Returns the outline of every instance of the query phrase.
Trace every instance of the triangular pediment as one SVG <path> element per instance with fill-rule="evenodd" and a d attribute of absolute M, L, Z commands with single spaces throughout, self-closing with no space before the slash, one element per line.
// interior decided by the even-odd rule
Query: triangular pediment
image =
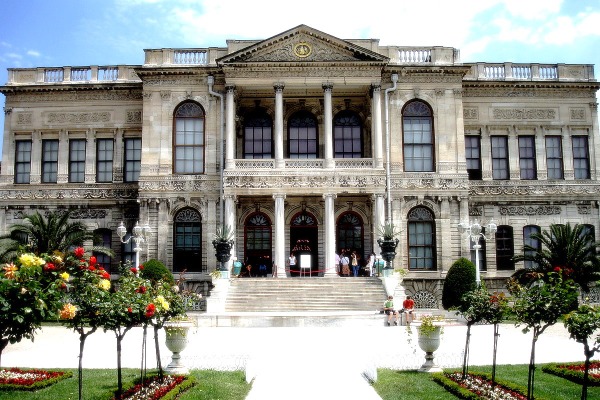
<path fill-rule="evenodd" d="M 222 65 L 244 63 L 310 63 L 345 62 L 352 63 L 357 62 L 380 63 L 386 63 L 389 58 L 365 48 L 327 34 L 305 25 L 300 25 L 292 29 L 239 50 L 217 60 L 218 64 Z"/>

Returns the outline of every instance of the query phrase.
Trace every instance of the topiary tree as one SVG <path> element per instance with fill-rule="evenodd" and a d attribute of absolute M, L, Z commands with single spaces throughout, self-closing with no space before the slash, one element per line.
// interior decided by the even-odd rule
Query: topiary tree
<path fill-rule="evenodd" d="M 444 282 L 442 296 L 442 305 L 444 309 L 448 310 L 452 308 L 458 308 L 461 304 L 461 299 L 466 293 L 475 289 L 476 287 L 476 276 L 475 265 L 469 260 L 463 257 L 455 261 L 449 269 Z"/>
<path fill-rule="evenodd" d="M 151 281 L 153 285 L 160 281 L 164 281 L 172 285 L 176 284 L 174 278 L 170 270 L 160 261 L 155 259 L 151 259 L 143 263 L 143 268 L 140 269 L 140 277 L 147 279 Z"/>

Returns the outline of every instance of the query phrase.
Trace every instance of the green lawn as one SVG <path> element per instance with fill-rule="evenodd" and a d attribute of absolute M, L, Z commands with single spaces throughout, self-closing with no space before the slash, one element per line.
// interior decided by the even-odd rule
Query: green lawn
<path fill-rule="evenodd" d="M 410 371 L 398 371 L 381 368 L 378 372 L 378 381 L 373 385 L 383 400 L 430 400 L 457 399 L 453 395 L 447 392 L 439 385 L 432 381 L 429 374 Z M 180 400 L 201 400 L 205 399 L 216 400 L 244 400 L 251 388 L 245 381 L 245 375 L 243 371 L 226 372 L 206 370 L 193 370 L 192 374 L 196 380 L 197 384 L 181 396 Z M 535 397 L 540 399 L 551 400 L 579 399 L 581 391 L 581 386 L 561 378 L 542 372 L 539 365 L 536 370 Z M 77 371 L 72 371 L 75 375 L 39 392 L 0 391 L 0 400 L 73 400 L 78 398 Z M 84 400 L 110 400 L 110 392 L 116 388 L 116 370 L 100 369 L 86 369 L 84 373 Z M 527 365 L 502 365 L 497 367 L 497 379 L 509 381 L 527 388 Z M 138 377 L 139 370 L 125 369 L 123 373 L 123 381 L 129 383 Z M 600 387 L 590 387 L 588 394 L 589 399 L 600 399 Z M 491 367 L 471 367 L 470 372 L 491 372 Z"/>

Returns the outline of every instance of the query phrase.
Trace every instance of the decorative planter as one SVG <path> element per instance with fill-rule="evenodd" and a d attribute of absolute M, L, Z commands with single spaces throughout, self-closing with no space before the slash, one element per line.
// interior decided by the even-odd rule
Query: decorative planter
<path fill-rule="evenodd" d="M 396 248 L 399 242 L 399 239 L 385 239 L 381 238 L 377 240 L 380 247 L 382 259 L 388 263 L 387 267 L 389 268 L 389 263 L 395 259 L 396 253 Z"/>
<path fill-rule="evenodd" d="M 419 369 L 420 372 L 442 372 L 442 369 L 435 364 L 434 359 L 434 353 L 439 347 L 441 340 L 442 323 L 434 323 L 433 331 L 430 331 L 426 333 L 422 333 L 420 329 L 420 323 L 417 327 L 418 335 L 418 345 L 425 353 L 425 362 Z"/>
<path fill-rule="evenodd" d="M 213 240 L 213 245 L 216 251 L 215 255 L 218 261 L 222 263 L 225 263 L 229 261 L 231 257 L 231 249 L 233 245 L 233 240 L 226 241 L 222 240 Z"/>
<path fill-rule="evenodd" d="M 166 335 L 166 347 L 173 353 L 171 361 L 165 369 L 165 372 L 169 374 L 185 375 L 189 375 L 189 369 L 182 363 L 180 354 L 188 345 L 190 329 L 195 325 L 190 321 L 174 321 L 165 323 L 164 327 Z"/>

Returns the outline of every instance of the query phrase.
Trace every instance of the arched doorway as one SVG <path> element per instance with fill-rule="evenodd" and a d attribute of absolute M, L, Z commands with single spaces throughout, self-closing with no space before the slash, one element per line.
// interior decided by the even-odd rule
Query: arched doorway
<path fill-rule="evenodd" d="M 290 276 L 299 276 L 301 267 L 303 262 L 310 262 L 310 276 L 316 276 L 319 274 L 318 267 L 318 226 L 316 218 L 310 213 L 304 210 L 292 218 L 290 225 L 290 251 L 295 254 L 298 264 L 294 270 L 290 270 Z M 306 268 L 303 273 L 308 272 Z M 306 257 L 309 256 L 310 260 Z"/>
<path fill-rule="evenodd" d="M 363 220 L 360 215 L 353 211 L 349 211 L 340 215 L 337 221 L 336 228 L 336 242 L 340 256 L 342 256 L 341 252 L 345 252 L 349 258 L 352 252 L 356 252 L 359 265 L 364 265 L 365 261 L 368 257 L 368 254 L 364 254 L 364 225 Z M 360 273 L 365 272 L 361 269 Z"/>
<path fill-rule="evenodd" d="M 248 274 L 253 277 L 262 276 L 272 273 L 272 233 L 271 222 L 267 215 L 261 212 L 255 212 L 247 217 L 245 223 L 245 248 L 244 263 L 242 272 L 243 276 L 248 276 L 247 265 L 252 266 Z M 264 273 L 260 268 L 260 264 L 264 264 L 268 269 Z"/>
<path fill-rule="evenodd" d="M 202 251 L 201 242 L 202 231 L 201 216 L 197 210 L 190 208 L 184 208 L 177 213 L 174 218 L 173 259 L 173 272 L 180 272 L 184 271 L 191 272 L 201 272 L 206 271 L 206 267 L 202 265 Z"/>

